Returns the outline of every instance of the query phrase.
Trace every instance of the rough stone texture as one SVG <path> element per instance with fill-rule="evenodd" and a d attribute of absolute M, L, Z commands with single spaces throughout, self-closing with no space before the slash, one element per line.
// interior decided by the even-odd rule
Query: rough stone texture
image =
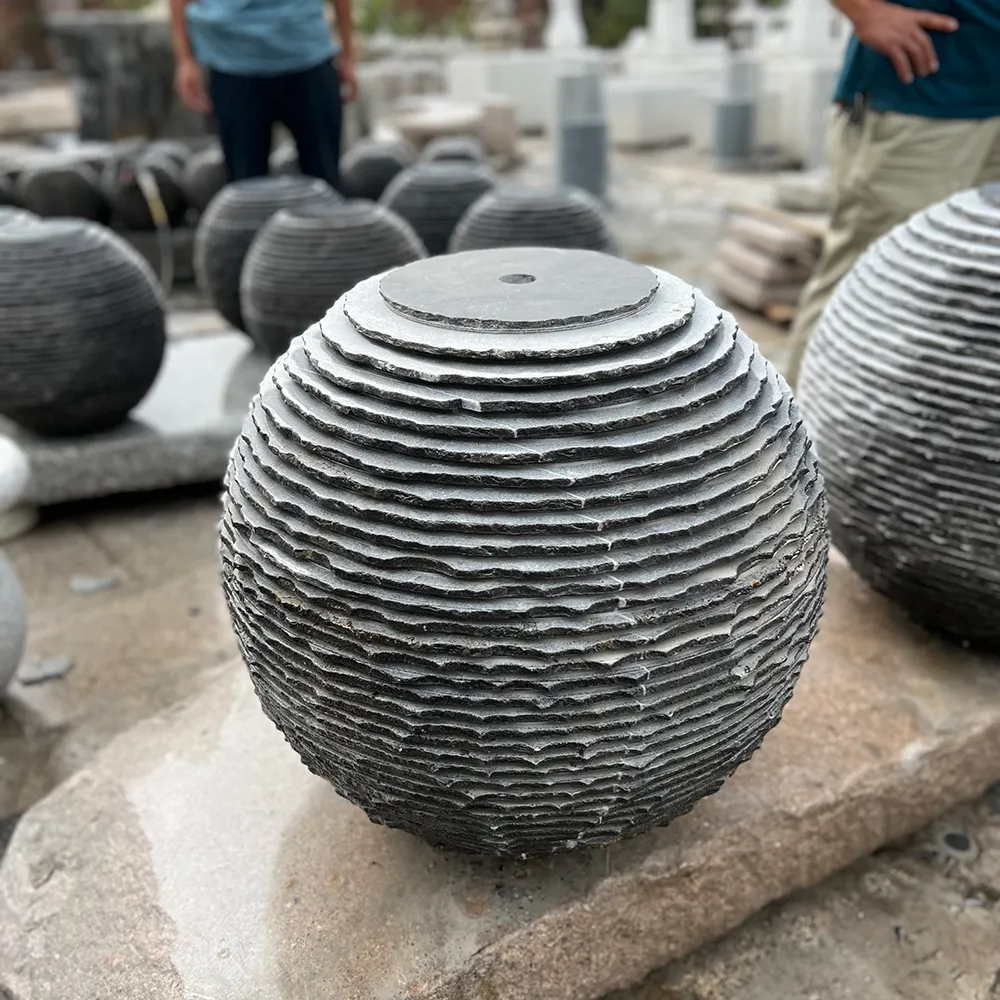
<path fill-rule="evenodd" d="M 0 696 L 7 687 L 21 662 L 24 647 L 27 623 L 27 613 L 21 588 L 15 571 L 5 556 L 0 552 Z"/>
<path fill-rule="evenodd" d="M 236 629 L 265 709 L 312 768 L 373 817 L 451 847 L 496 854 L 543 854 L 609 842 L 669 821 L 714 790 L 754 751 L 787 702 L 815 629 L 823 592 L 826 542 L 824 507 L 814 459 L 785 385 L 728 316 L 673 276 L 596 252 L 517 247 L 421 260 L 357 285 L 271 369 L 233 454 L 222 528 L 223 578 Z"/>
<path fill-rule="evenodd" d="M 232 332 L 180 340 L 169 344 L 162 372 L 151 392 L 126 423 L 110 432 L 57 440 L 39 438 L 0 420 L 0 434 L 11 435 L 27 455 L 32 472 L 23 498 L 25 502 L 45 505 L 80 499 L 165 488 L 184 484 L 220 481 L 249 402 L 268 366 L 268 360 L 250 351 L 244 336 Z"/>
<path fill-rule="evenodd" d="M 1000 451 L 1000 319 L 997 308 L 1000 273 L 1000 188 L 962 192 L 917 215 L 874 244 L 838 288 L 811 341 L 800 383 L 805 415 L 814 431 L 831 493 L 830 527 L 839 547 L 862 575 L 925 622 L 965 640 L 1000 648 Z"/>
<path fill-rule="evenodd" d="M 246 257 L 241 276 L 241 310 L 248 334 L 263 353 L 275 358 L 287 349 L 292 339 L 320 320 L 339 297 L 362 280 L 427 256 L 425 248 L 411 226 L 392 211 L 371 201 L 353 200 L 344 203 L 280 210 L 261 228 Z"/>
<path fill-rule="evenodd" d="M 165 343 L 164 303 L 160 287 L 145 261 L 130 246 L 102 226 L 75 220 L 58 219 L 0 226 L 0 371 L 0 414 L 35 433 L 51 436 L 77 435 L 106 430 L 121 424 L 151 388 L 162 362 Z"/>
<path fill-rule="evenodd" d="M 341 184 L 345 193 L 350 197 L 374 200 L 378 200 L 392 180 L 415 161 L 414 153 L 405 143 L 366 138 L 354 144 L 343 157 L 340 166 Z"/>
<path fill-rule="evenodd" d="M 332 204 L 341 201 L 340 196 L 322 180 L 297 176 L 276 176 L 236 182 L 229 185 L 215 197 L 200 219 L 195 237 L 194 266 L 198 284 L 209 297 L 213 305 L 231 325 L 240 330 L 245 329 L 239 302 L 240 276 L 245 257 L 254 238 L 260 229 L 279 209 L 311 204 Z"/>
<path fill-rule="evenodd" d="M 718 793 L 670 826 L 608 848 L 526 862 L 486 860 L 435 851 L 406 833 L 374 826 L 304 768 L 262 715 L 238 663 L 183 709 L 139 725 L 23 819 L 0 873 L 0 983 L 21 1000 L 114 995 L 125 1000 L 171 1000 L 195 993 L 220 999 L 263 996 L 293 1000 L 321 991 L 331 999 L 421 997 L 437 1000 L 588 1000 L 636 981 L 653 968 L 733 928 L 766 903 L 819 880 L 886 842 L 914 830 L 956 802 L 975 796 L 1000 776 L 1000 673 L 995 662 L 944 645 L 913 626 L 835 557 L 822 630 L 785 716 L 752 760 Z"/>
<path fill-rule="evenodd" d="M 577 188 L 559 187 L 536 188 L 523 186 L 503 185 L 484 195 L 466 212 L 452 236 L 448 251 L 455 252 L 506 246 L 546 246 L 594 250 L 617 255 L 619 250 L 601 203 L 587 192 Z"/>

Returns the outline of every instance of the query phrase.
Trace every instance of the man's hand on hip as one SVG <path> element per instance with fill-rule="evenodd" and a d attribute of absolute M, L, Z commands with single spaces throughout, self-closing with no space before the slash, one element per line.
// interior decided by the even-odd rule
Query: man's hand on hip
<path fill-rule="evenodd" d="M 938 60 L 929 32 L 954 32 L 958 27 L 958 22 L 950 16 L 877 0 L 842 0 L 836 4 L 851 21 L 859 41 L 890 59 L 900 80 L 908 84 L 913 82 L 915 76 L 926 77 L 939 70 Z"/>

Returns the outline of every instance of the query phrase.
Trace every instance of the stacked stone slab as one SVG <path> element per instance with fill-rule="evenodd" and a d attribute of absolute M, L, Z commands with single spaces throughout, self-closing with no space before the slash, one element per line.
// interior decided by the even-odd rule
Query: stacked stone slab
<path fill-rule="evenodd" d="M 299 176 L 277 176 L 235 182 L 229 185 L 215 197 L 201 218 L 195 235 L 194 267 L 198 284 L 208 295 L 213 305 L 231 325 L 242 331 L 245 327 L 240 307 L 240 277 L 245 257 L 255 236 L 264 224 L 280 209 L 309 205 L 339 203 L 340 197 L 325 181 Z"/>
<path fill-rule="evenodd" d="M 496 185 L 496 175 L 487 165 L 464 161 L 446 160 L 418 163 L 399 174 L 386 189 L 381 199 L 384 205 L 407 220 L 422 240 L 428 252 L 433 255 L 446 253 L 452 234 L 467 209 L 480 197 Z"/>
<path fill-rule="evenodd" d="M 27 613 L 23 593 L 17 576 L 11 564 L 4 555 L 0 552 L 0 695 L 6 689 L 20 664 L 24 649 L 27 627 Z"/>
<path fill-rule="evenodd" d="M 146 195 L 142 189 L 139 178 L 140 171 L 147 171 L 153 177 L 169 226 L 179 226 L 183 220 L 187 205 L 182 182 L 182 169 L 174 157 L 165 152 L 148 151 L 110 164 L 103 174 L 103 187 L 115 219 L 124 229 L 139 230 L 150 230 L 157 227 Z"/>
<path fill-rule="evenodd" d="M 82 435 L 118 426 L 148 392 L 159 370 L 165 348 L 165 324 L 162 293 L 148 265 L 129 245 L 102 226 L 80 220 L 29 220 L 0 225 L 0 414 L 29 430 L 49 436 Z"/>
<path fill-rule="evenodd" d="M 403 828 L 445 847 L 504 855 L 541 854 L 606 843 L 669 821 L 718 788 L 779 719 L 815 633 L 824 592 L 827 538 L 821 482 L 808 438 L 784 382 L 727 314 L 672 275 L 595 252 L 532 248 L 479 251 L 420 261 L 357 285 L 270 370 L 232 454 L 221 530 L 224 588 L 244 657 L 265 710 L 309 766 L 380 823 Z"/>
<path fill-rule="evenodd" d="M 455 136 L 439 136 L 430 140 L 421 152 L 421 159 L 426 162 L 448 160 L 456 160 L 480 163 L 486 162 L 487 156 L 484 144 L 477 137 L 469 135 L 459 135 Z"/>
<path fill-rule="evenodd" d="M 960 193 L 920 213 L 874 244 L 839 286 L 807 350 L 799 383 L 804 413 L 813 432 L 828 485 L 832 536 L 854 567 L 879 590 L 901 603 L 925 624 L 981 646 L 1000 648 L 1000 339 L 1000 185 Z"/>
<path fill-rule="evenodd" d="M 503 185 L 485 194 L 464 215 L 452 236 L 449 246 L 451 252 L 510 246 L 543 246 L 593 250 L 615 254 L 619 253 L 618 245 L 608 225 L 603 208 L 598 200 L 582 189 L 565 186 L 550 188 L 537 188 Z"/>
<path fill-rule="evenodd" d="M 75 217 L 101 222 L 109 221 L 109 208 L 107 200 L 101 189 L 100 176 L 87 164 L 68 157 L 54 155 L 42 157 L 19 173 L 16 187 L 18 203 L 32 213 L 45 217 Z"/>
<path fill-rule="evenodd" d="M 378 200 L 392 180 L 415 161 L 414 154 L 407 144 L 373 139 L 361 139 L 343 157 L 340 166 L 341 187 L 349 197 Z"/>
<path fill-rule="evenodd" d="M 354 200 L 339 204 L 306 206 L 279 211 L 260 231 L 248 252 L 241 276 L 241 309 L 248 333 L 262 351 L 273 358 L 284 352 L 292 339 L 323 317 L 337 299 L 361 280 L 426 256 L 425 248 L 409 224 L 383 206 L 370 201 Z"/>
<path fill-rule="evenodd" d="M 211 147 L 192 155 L 185 165 L 182 177 L 182 187 L 188 204 L 199 212 L 204 212 L 210 202 L 227 183 L 227 171 L 221 148 Z"/>

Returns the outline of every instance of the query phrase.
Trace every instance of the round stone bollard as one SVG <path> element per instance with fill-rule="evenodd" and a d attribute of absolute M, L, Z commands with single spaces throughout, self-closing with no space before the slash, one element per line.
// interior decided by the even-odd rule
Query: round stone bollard
<path fill-rule="evenodd" d="M 450 241 L 449 250 L 453 252 L 509 246 L 542 246 L 594 250 L 618 255 L 619 249 L 606 220 L 604 211 L 599 201 L 587 192 L 574 187 L 536 188 L 503 185 L 482 196 L 463 216 Z"/>
<path fill-rule="evenodd" d="M 185 165 L 181 183 L 187 202 L 200 213 L 205 211 L 211 201 L 227 184 L 227 171 L 222 150 L 217 147 L 211 147 L 192 155 Z"/>
<path fill-rule="evenodd" d="M 415 161 L 413 151 L 403 142 L 392 142 L 370 139 L 362 139 L 349 149 L 342 159 L 340 167 L 341 184 L 345 193 L 350 197 L 363 199 L 378 200 L 392 180 Z"/>
<path fill-rule="evenodd" d="M 241 308 L 247 332 L 261 350 L 272 358 L 284 353 L 292 339 L 322 318 L 338 297 L 365 278 L 426 256 L 425 248 L 409 224 L 383 206 L 369 201 L 352 200 L 341 204 L 307 206 L 279 211 L 260 231 L 248 252 L 241 276 Z"/>
<path fill-rule="evenodd" d="M 35 164 L 30 166 L 19 175 L 16 187 L 18 203 L 27 210 L 41 217 L 75 217 L 103 223 L 108 221 L 110 213 L 107 200 L 101 189 L 100 176 L 86 164 L 54 155 L 42 158 Z"/>
<path fill-rule="evenodd" d="M 161 364 L 165 347 L 165 322 L 162 292 L 146 261 L 120 238 L 99 225 L 72 219 L 33 220 L 0 225 L 0 413 L 26 429 L 48 436 L 77 436 L 109 429 L 123 422 L 152 386 Z"/>
<path fill-rule="evenodd" d="M 989 649 L 1000 648 L 1000 334 L 1000 314 L 997 309 L 1000 268 L 1000 185 L 961 193 L 922 212 L 875 243 L 842 282 L 819 323 L 804 358 L 799 384 L 803 413 L 815 438 L 828 487 L 832 538 L 855 569 L 876 588 L 901 604 L 927 626 Z"/>
<path fill-rule="evenodd" d="M 4 555 L 0 552 L 0 695 L 8 687 L 20 664 L 24 650 L 27 628 L 27 612 L 23 593 L 17 576 L 12 565 Z"/>
<path fill-rule="evenodd" d="M 733 321 L 699 292 L 667 273 L 591 251 L 524 248 L 479 251 L 423 260 L 360 283 L 298 341 L 265 378 L 231 457 L 221 530 L 224 589 L 238 638 L 263 707 L 307 765 L 378 822 L 414 832 L 438 846 L 499 855 L 537 855 L 608 843 L 668 822 L 717 789 L 779 720 L 816 631 L 825 587 L 827 537 L 822 486 L 812 450 L 785 383 Z"/>
<path fill-rule="evenodd" d="M 440 136 L 430 140 L 421 152 L 421 160 L 427 162 L 453 160 L 480 163 L 486 162 L 487 156 L 485 147 L 481 140 L 474 136 L 468 135 Z"/>
<path fill-rule="evenodd" d="M 199 221 L 194 244 L 194 268 L 198 284 L 209 297 L 214 307 L 235 329 L 246 330 L 240 304 L 240 277 L 245 257 L 255 237 L 263 225 L 280 209 L 341 202 L 341 197 L 324 181 L 314 178 L 282 175 L 235 182 L 222 190 L 213 200 Z"/>
<path fill-rule="evenodd" d="M 144 231 L 155 229 L 156 225 L 146 195 L 140 186 L 139 172 L 146 169 L 153 177 L 170 226 L 175 227 L 182 223 L 187 206 L 182 184 L 182 170 L 173 158 L 165 153 L 146 152 L 134 157 L 128 157 L 109 165 L 102 178 L 103 187 L 115 219 L 124 229 Z"/>
<path fill-rule="evenodd" d="M 429 254 L 436 255 L 446 253 L 451 236 L 466 210 L 480 197 L 495 186 L 497 178 L 488 165 L 454 160 L 418 163 L 399 174 L 384 191 L 381 202 L 409 222 L 423 242 Z"/>

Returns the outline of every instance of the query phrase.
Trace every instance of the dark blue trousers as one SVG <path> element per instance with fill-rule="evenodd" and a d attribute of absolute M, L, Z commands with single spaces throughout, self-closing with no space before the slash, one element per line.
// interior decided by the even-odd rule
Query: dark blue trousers
<path fill-rule="evenodd" d="M 339 190 L 339 167 L 342 120 L 342 102 L 339 77 L 331 60 L 304 71 L 277 76 L 240 76 L 212 70 L 209 79 L 210 96 L 230 180 L 239 180 L 268 175 L 273 125 L 280 122 L 292 133 L 297 149 L 302 174 L 322 178 Z"/>

